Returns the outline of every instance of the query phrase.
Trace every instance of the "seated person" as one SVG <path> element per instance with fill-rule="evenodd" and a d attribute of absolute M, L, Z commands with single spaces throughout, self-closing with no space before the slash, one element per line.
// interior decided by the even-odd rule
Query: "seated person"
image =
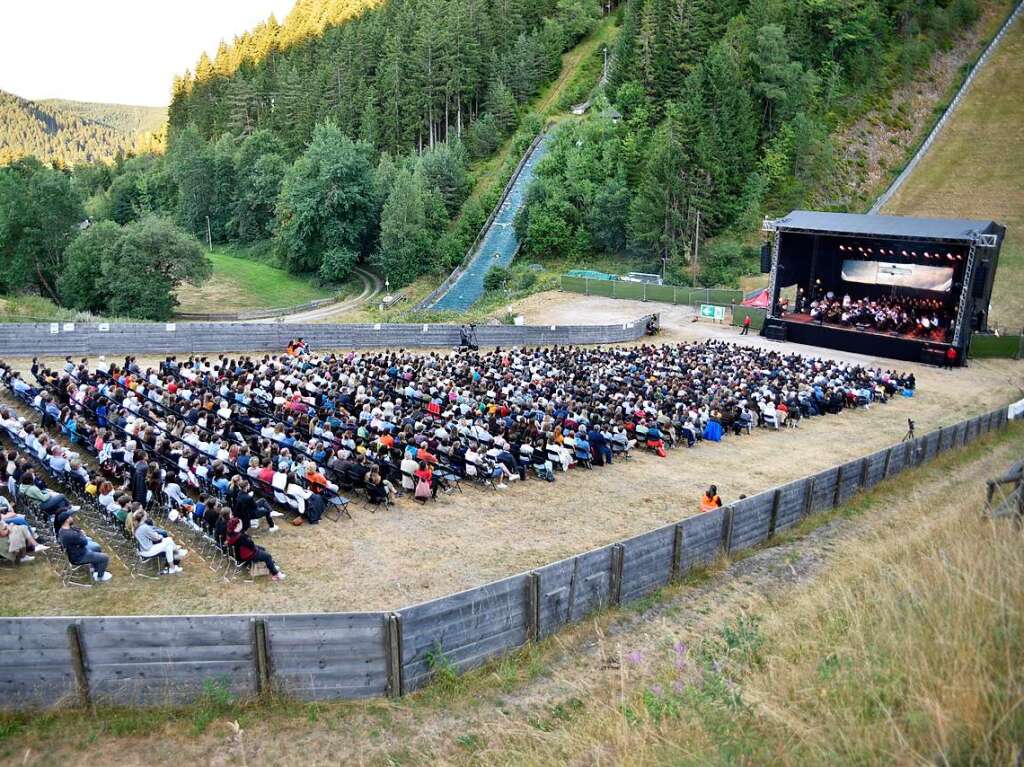
<path fill-rule="evenodd" d="M 226 524 L 226 531 L 225 542 L 233 551 L 238 560 L 244 562 L 261 562 L 266 565 L 274 581 L 279 581 L 285 579 L 285 574 L 278 569 L 271 555 L 262 547 L 255 544 L 251 538 L 242 528 L 242 521 L 236 517 L 232 517 Z"/>
<path fill-rule="evenodd" d="M 19 494 L 39 503 L 39 510 L 47 520 L 52 516 L 69 508 L 77 512 L 79 507 L 71 505 L 65 496 L 42 487 L 36 480 L 34 473 L 31 469 L 22 474 L 18 489 Z"/>
<path fill-rule="evenodd" d="M 112 574 L 106 570 L 109 563 L 109 556 L 103 553 L 99 545 L 92 541 L 78 528 L 72 525 L 75 513 L 74 509 L 67 509 L 56 516 L 56 524 L 58 531 L 58 541 L 65 552 L 70 563 L 74 565 L 90 565 L 93 579 L 100 582 L 106 582 L 112 579 Z"/>
<path fill-rule="evenodd" d="M 38 551 L 45 551 L 48 547 L 37 542 L 28 526 L 0 521 L 0 557 L 18 564 L 22 562 L 30 562 L 34 560 L 33 554 Z"/>
<path fill-rule="evenodd" d="M 135 504 L 131 519 L 132 519 L 133 534 L 138 546 L 140 556 L 146 559 L 163 555 L 166 560 L 166 567 L 164 571 L 169 574 L 174 574 L 182 572 L 179 562 L 188 553 L 186 549 L 178 547 L 170 536 L 163 535 L 153 526 L 152 521 L 147 513 L 139 504 Z"/>

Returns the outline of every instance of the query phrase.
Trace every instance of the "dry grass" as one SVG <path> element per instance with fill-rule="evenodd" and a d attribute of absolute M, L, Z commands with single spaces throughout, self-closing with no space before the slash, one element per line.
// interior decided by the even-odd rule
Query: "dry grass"
<path fill-rule="evenodd" d="M 979 75 L 965 99 L 907 183 L 883 211 L 892 214 L 992 219 L 1007 226 L 1007 237 L 1002 249 L 993 298 L 991 319 L 999 325 L 1017 330 L 1024 326 L 1024 244 L 1021 231 L 1024 226 L 1024 107 L 1020 96 L 1024 91 L 1024 23 L 1018 20 L 993 57 Z"/>
<path fill-rule="evenodd" d="M 762 603 L 697 639 L 684 653 L 661 652 L 675 662 L 647 670 L 626 668 L 614 701 L 572 729 L 571 738 L 545 743 L 530 736 L 531 763 L 684 764 L 1020 764 L 1024 739 L 1024 567 L 1021 532 L 1005 520 L 993 523 L 980 518 L 984 476 L 991 476 L 1021 450 L 1021 431 L 1017 429 L 1014 451 L 1000 450 L 1000 461 L 978 450 L 972 465 L 955 470 L 956 479 L 933 471 L 926 481 L 910 486 L 899 510 L 841 545 L 827 571 L 807 588 L 778 604 Z M 580 689 L 582 700 L 609 700 L 605 690 Z"/>

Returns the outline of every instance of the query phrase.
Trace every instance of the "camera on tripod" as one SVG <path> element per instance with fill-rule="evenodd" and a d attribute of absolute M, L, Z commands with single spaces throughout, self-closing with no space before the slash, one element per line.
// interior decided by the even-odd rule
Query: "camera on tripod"
<path fill-rule="evenodd" d="M 915 424 L 913 420 L 908 417 L 907 421 L 908 425 L 908 431 L 903 440 L 905 442 L 914 439 L 915 433 Z"/>

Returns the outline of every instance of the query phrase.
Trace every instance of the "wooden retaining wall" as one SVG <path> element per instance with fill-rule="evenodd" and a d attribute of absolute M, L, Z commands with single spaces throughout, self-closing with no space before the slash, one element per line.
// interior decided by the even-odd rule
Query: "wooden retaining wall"
<path fill-rule="evenodd" d="M 557 631 L 608 606 L 639 599 L 721 556 L 764 543 L 809 515 L 839 506 L 882 480 L 1006 425 L 1008 408 L 1001 408 L 699 515 L 533 570 L 394 612 L 0 619 L 0 708 L 41 708 L 102 702 L 143 705 L 190 703 L 212 688 L 246 699 L 273 690 L 301 700 L 331 700 L 404 695 L 429 683 L 439 667 L 461 672 Z"/>

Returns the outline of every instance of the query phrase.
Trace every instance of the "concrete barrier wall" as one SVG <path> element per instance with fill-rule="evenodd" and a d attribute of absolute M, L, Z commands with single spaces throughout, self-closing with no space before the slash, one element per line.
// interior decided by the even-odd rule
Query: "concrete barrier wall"
<path fill-rule="evenodd" d="M 638 599 L 729 552 L 733 554 L 765 542 L 811 513 L 829 510 L 882 480 L 1007 424 L 1007 408 L 1002 408 L 702 514 L 524 573 L 396 612 L 162 617 L 0 618 L 0 708 L 25 708 L 104 702 L 148 705 L 194 701 L 212 686 L 244 699 L 272 689 L 301 700 L 349 699 L 403 694 L 427 685 L 441 667 L 463 672 L 580 620 L 609 605 Z"/>
<path fill-rule="evenodd" d="M 171 323 L 167 324 L 139 323 L 86 324 L 76 323 L 17 323 L 0 325 L 0 348 L 6 356 L 117 354 L 145 354 L 283 351 L 292 339 L 302 337 L 316 349 L 379 347 L 402 348 L 431 347 L 450 348 L 459 344 L 459 328 L 455 325 L 431 324 L 319 324 Z M 476 330 L 478 342 L 482 347 L 599 344 L 632 341 L 644 336 L 649 315 L 630 322 L 611 325 L 480 326 Z"/>

